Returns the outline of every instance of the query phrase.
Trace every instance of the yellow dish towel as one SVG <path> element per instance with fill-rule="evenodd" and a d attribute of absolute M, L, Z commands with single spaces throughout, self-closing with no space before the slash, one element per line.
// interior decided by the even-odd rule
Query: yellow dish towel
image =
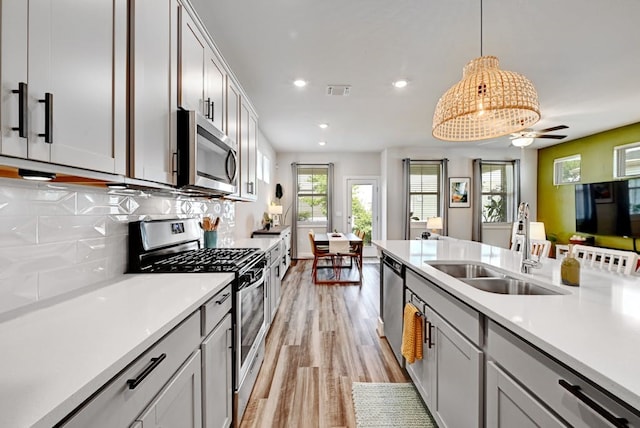
<path fill-rule="evenodd" d="M 406 303 L 404 311 L 404 319 L 401 352 L 408 364 L 413 364 L 416 359 L 420 361 L 423 357 L 423 335 L 422 318 L 417 308 L 412 303 Z"/>

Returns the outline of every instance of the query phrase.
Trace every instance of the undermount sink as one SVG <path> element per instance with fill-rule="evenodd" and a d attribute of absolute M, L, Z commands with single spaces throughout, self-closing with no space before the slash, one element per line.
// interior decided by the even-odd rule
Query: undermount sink
<path fill-rule="evenodd" d="M 501 278 L 472 278 L 460 279 L 465 283 L 474 287 L 477 289 L 493 293 L 502 294 L 529 295 L 558 295 L 559 293 L 524 280 L 504 276 Z"/>
<path fill-rule="evenodd" d="M 468 263 L 429 263 L 430 266 L 443 272 L 444 273 L 460 280 L 466 284 L 483 291 L 499 294 L 522 295 L 560 295 L 565 293 L 540 286 L 530 281 L 510 276 L 498 270 L 492 269 L 480 264 Z"/>

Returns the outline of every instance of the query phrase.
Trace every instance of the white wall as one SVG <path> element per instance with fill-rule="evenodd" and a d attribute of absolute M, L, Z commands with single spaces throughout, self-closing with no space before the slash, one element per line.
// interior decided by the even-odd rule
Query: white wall
<path fill-rule="evenodd" d="M 508 148 L 494 148 L 467 143 L 450 143 L 452 147 L 444 149 L 424 148 L 414 147 L 385 149 L 381 155 L 381 170 L 385 172 L 382 176 L 381 188 L 383 189 L 382 200 L 383 214 L 387 214 L 382 226 L 382 239 L 403 239 L 402 178 L 402 158 L 409 158 L 418 160 L 441 159 L 445 158 L 449 159 L 448 170 L 450 177 L 472 177 L 473 159 L 478 158 L 489 160 L 506 160 L 521 159 L 521 200 L 529 203 L 531 207 L 532 220 L 536 219 L 537 179 L 537 151 L 532 149 L 523 150 L 512 147 Z M 471 239 L 472 223 L 472 208 L 447 208 L 449 219 L 449 236 L 461 239 Z M 487 230 L 485 240 L 504 246 L 510 235 L 510 228 Z"/>
<path fill-rule="evenodd" d="M 257 200 L 254 202 L 237 202 L 235 205 L 235 216 L 236 226 L 234 230 L 234 235 L 235 239 L 247 238 L 251 237 L 251 233 L 255 230 L 263 228 L 261 223 L 263 214 L 268 208 L 272 201 L 275 202 L 276 164 L 276 154 L 271 144 L 263 134 L 262 131 L 258 130 L 258 149 L 262 156 L 266 156 L 270 161 L 270 182 L 267 183 L 263 180 L 258 180 L 257 187 Z"/>
<path fill-rule="evenodd" d="M 379 177 L 381 173 L 381 154 L 376 152 L 328 153 L 277 153 L 277 183 L 281 183 L 283 190 L 283 205 L 286 213 L 285 224 L 292 224 L 292 209 L 293 179 L 291 171 L 292 162 L 303 163 L 334 163 L 334 193 L 332 219 L 334 229 L 341 229 L 345 228 L 346 202 L 346 194 L 345 181 L 346 177 Z M 310 255 L 310 248 L 307 234 L 299 233 L 297 241 L 298 257 L 305 257 Z"/>

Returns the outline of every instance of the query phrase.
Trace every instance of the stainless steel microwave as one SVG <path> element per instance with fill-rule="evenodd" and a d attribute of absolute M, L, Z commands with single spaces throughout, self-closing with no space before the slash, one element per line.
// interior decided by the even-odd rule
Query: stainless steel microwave
<path fill-rule="evenodd" d="M 219 194 L 232 194 L 237 192 L 237 179 L 238 167 L 237 144 L 222 132 L 217 129 L 206 117 L 198 112 L 190 110 L 178 110 L 177 122 L 178 140 L 177 164 L 178 168 L 177 175 L 178 186 L 182 188 L 191 188 Z"/>

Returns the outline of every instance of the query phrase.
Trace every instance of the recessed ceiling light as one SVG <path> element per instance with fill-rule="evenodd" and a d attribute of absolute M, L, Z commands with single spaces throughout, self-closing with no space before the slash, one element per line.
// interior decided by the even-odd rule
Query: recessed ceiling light
<path fill-rule="evenodd" d="M 298 79 L 294 81 L 293 84 L 298 87 L 302 87 L 306 86 L 308 82 L 302 79 Z"/>
<path fill-rule="evenodd" d="M 326 141 L 320 141 L 318 144 L 322 146 L 326 145 Z"/>
<path fill-rule="evenodd" d="M 398 80 L 394 82 L 393 81 L 393 86 L 397 88 L 403 88 L 407 86 L 408 82 L 407 80 Z"/>
<path fill-rule="evenodd" d="M 321 123 L 318 125 L 321 129 L 325 129 L 329 127 L 329 124 L 327 123 Z"/>

